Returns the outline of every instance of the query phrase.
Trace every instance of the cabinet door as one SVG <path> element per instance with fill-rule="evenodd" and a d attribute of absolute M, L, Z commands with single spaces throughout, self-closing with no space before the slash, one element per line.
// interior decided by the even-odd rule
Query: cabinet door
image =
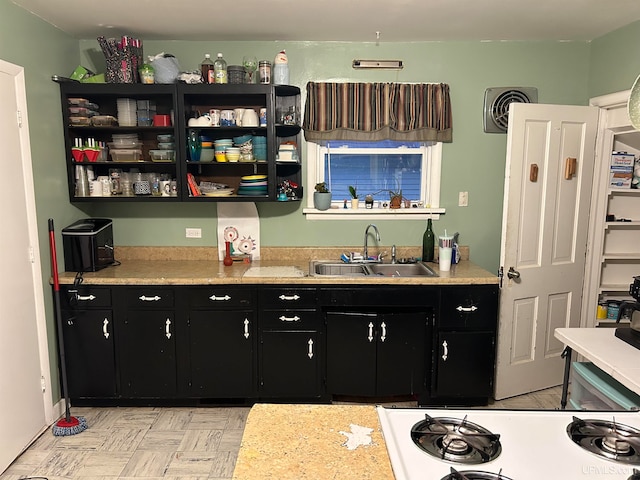
<path fill-rule="evenodd" d="M 188 325 L 191 363 L 191 392 L 193 396 L 206 398 L 241 397 L 251 396 L 255 389 L 254 374 L 254 340 L 255 330 L 252 311 L 226 311 L 205 310 L 190 312 Z"/>
<path fill-rule="evenodd" d="M 468 332 L 452 331 L 450 332 L 440 332 L 435 350 L 437 364 L 435 388 L 435 395 L 439 397 L 451 397 L 488 398 L 493 394 L 493 376 L 495 353 L 495 338 L 493 332 Z"/>
<path fill-rule="evenodd" d="M 69 397 L 73 399 L 86 398 L 107 398 L 116 396 L 116 380 L 112 314 L 111 310 L 64 310 L 62 314 L 63 318 L 63 332 L 67 373 L 67 380 Z"/>
<path fill-rule="evenodd" d="M 118 338 L 122 392 L 124 397 L 154 397 L 169 398 L 175 396 L 177 387 L 176 368 L 175 325 L 173 310 L 152 310 L 130 309 L 125 312 L 122 324 L 118 323 Z"/>
<path fill-rule="evenodd" d="M 318 355 L 319 347 L 318 331 L 262 331 L 261 336 L 261 370 L 260 393 L 262 397 L 318 397 L 320 393 L 320 380 L 319 367 L 321 360 Z"/>
<path fill-rule="evenodd" d="M 374 395 L 376 390 L 376 326 L 377 318 L 376 314 L 343 312 L 328 312 L 326 316 L 327 330 L 327 390 L 329 394 L 340 395 Z"/>
<path fill-rule="evenodd" d="M 382 315 L 378 324 L 376 394 L 382 396 L 423 393 L 426 388 L 426 374 L 429 355 L 427 355 L 429 340 L 427 336 L 428 320 L 428 313 L 390 313 Z"/>

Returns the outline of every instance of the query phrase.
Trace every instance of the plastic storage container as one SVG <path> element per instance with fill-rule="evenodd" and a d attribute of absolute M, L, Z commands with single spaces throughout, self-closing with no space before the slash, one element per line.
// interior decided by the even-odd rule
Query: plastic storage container
<path fill-rule="evenodd" d="M 572 409 L 581 410 L 640 410 L 640 396 L 629 389 L 590 362 L 573 362 L 569 403 Z"/>
<path fill-rule="evenodd" d="M 110 149 L 110 154 L 113 162 L 136 162 L 141 160 L 142 154 L 142 149 Z"/>

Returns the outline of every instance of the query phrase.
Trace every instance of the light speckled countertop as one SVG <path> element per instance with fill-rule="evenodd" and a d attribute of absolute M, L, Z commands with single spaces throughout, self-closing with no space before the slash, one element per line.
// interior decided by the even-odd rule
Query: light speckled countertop
<path fill-rule="evenodd" d="M 247 420 L 233 477 L 234 480 L 298 480 L 302 479 L 325 480 L 331 479 L 368 480 L 393 480 L 393 475 L 375 406 L 345 405 L 325 405 L 257 404 L 252 407 Z M 351 424 L 372 429 L 370 445 L 359 445 L 354 449 L 348 449 L 346 445 L 348 437 L 340 432 L 352 432 Z"/>
<path fill-rule="evenodd" d="M 463 250 L 463 260 L 448 272 L 439 272 L 437 262 L 429 265 L 440 275 L 436 277 L 387 277 L 383 276 L 333 277 L 309 276 L 309 259 L 338 261 L 340 250 L 323 248 L 277 248 L 263 249 L 261 260 L 250 263 L 235 262 L 232 266 L 226 267 L 216 257 L 217 251 L 213 249 L 178 247 L 116 247 L 116 259 L 122 264 L 105 268 L 96 272 L 83 273 L 84 284 L 105 285 L 198 285 L 221 284 L 310 284 L 329 285 L 333 284 L 352 285 L 358 284 L 431 285 L 462 284 L 467 285 L 498 284 L 497 276 L 466 260 Z M 60 276 L 60 284 L 73 284 L 76 272 L 62 272 Z M 415 252 L 406 248 L 407 256 Z M 399 248 L 399 259 L 403 256 Z"/>

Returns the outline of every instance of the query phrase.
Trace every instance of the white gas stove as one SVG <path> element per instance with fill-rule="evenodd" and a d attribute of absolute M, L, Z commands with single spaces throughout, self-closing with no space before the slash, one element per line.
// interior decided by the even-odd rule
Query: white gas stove
<path fill-rule="evenodd" d="M 396 480 L 540 480 L 613 479 L 640 480 L 640 413 L 625 411 L 546 411 L 467 409 L 391 408 L 377 407 L 378 414 Z"/>

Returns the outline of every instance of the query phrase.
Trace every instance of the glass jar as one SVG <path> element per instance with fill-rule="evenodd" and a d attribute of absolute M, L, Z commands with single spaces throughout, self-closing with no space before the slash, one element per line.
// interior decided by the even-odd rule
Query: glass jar
<path fill-rule="evenodd" d="M 259 61 L 259 80 L 261 84 L 271 84 L 271 62 L 265 60 Z"/>

